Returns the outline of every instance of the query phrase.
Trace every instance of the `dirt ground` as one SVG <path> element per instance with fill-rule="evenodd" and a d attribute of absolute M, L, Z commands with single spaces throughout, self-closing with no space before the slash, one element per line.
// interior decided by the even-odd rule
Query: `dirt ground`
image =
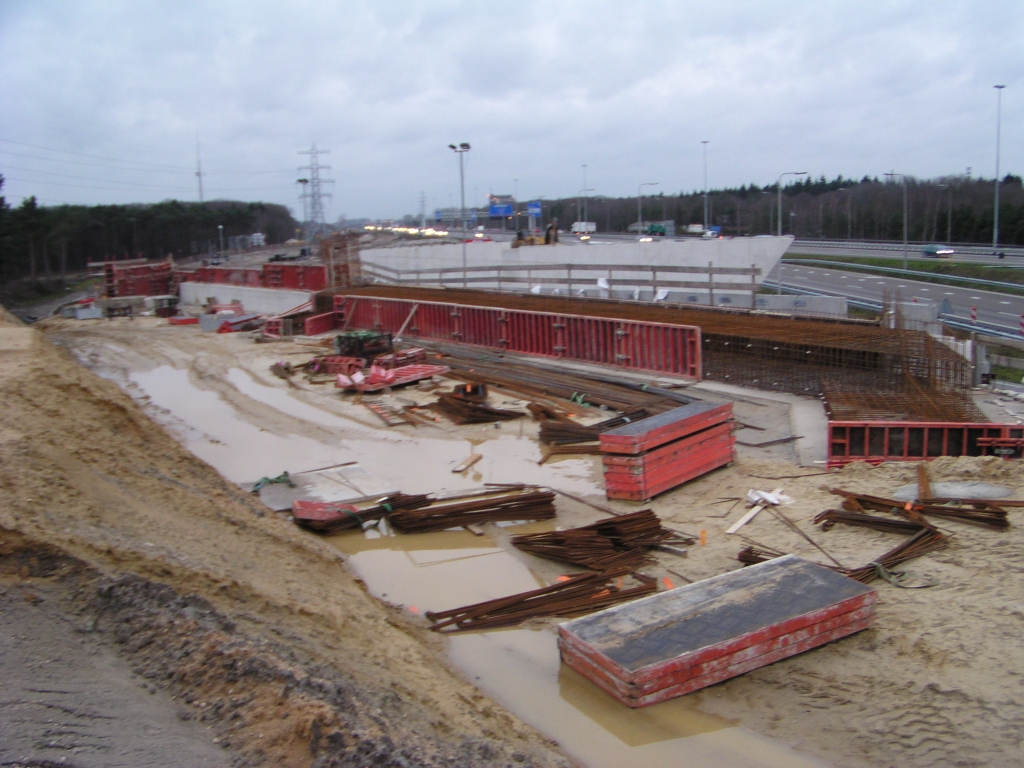
<path fill-rule="evenodd" d="M 337 431 L 279 409 L 233 370 L 357 425 L 361 449 L 372 464 L 377 443 L 398 462 L 411 442 L 428 441 L 435 455 L 410 473 L 410 485 L 437 482 L 430 463 L 464 454 L 467 439 L 487 456 L 476 476 L 451 484 L 543 476 L 574 490 L 598 477 L 597 459 L 577 459 L 542 468 L 523 457 L 487 453 L 497 441 L 478 427 L 382 430 L 369 413 L 313 386 L 289 387 L 266 371 L 274 359 L 302 360 L 312 352 L 292 344 L 257 345 L 241 335 L 215 336 L 141 317 L 133 321 L 45 321 L 39 329 L 119 387 L 76 364 L 34 329 L 0 325 L 1 424 L 0 473 L 6 502 L 0 509 L 6 590 L 47 589 L 55 628 L 63 620 L 88 629 L 79 639 L 113 647 L 140 679 L 193 718 L 209 744 L 243 762 L 287 765 L 566 765 L 556 746 L 494 704 L 449 668 L 442 640 L 425 630 L 426 621 L 370 598 L 345 567 L 340 552 L 267 511 L 232 484 L 264 474 L 275 463 L 238 467 L 230 483 L 194 454 L 219 457 L 216 439 L 182 423 L 138 387 L 138 373 L 181 370 L 196 389 L 223 397 L 266 438 L 336 438 Z M 910 572 L 938 583 L 928 589 L 898 589 L 879 581 L 878 622 L 871 630 L 691 695 L 697 709 L 731 719 L 837 766 L 1020 765 L 1021 759 L 1024 594 L 1021 513 L 1012 512 L 1014 527 L 1004 533 L 948 522 L 954 545 L 907 565 Z M 737 568 L 735 555 L 746 542 L 724 533 L 746 507 L 732 501 L 751 488 L 782 489 L 794 500 L 781 511 L 844 565 L 862 565 L 900 541 L 894 535 L 838 526 L 825 533 L 810 523 L 816 513 L 838 504 L 829 487 L 887 495 L 916 477 L 913 465 L 854 466 L 830 475 L 796 465 L 791 445 L 742 450 L 736 463 L 650 504 L 667 524 L 707 538 L 683 560 L 664 554 L 647 572 L 677 584 Z M 992 459 L 940 459 L 931 463 L 932 481 L 986 480 L 1024 491 L 1018 464 Z M 826 563 L 825 556 L 771 515 L 763 513 L 741 533 L 768 546 Z M 766 429 L 740 438 L 758 443 L 789 434 L 783 406 L 758 403 L 736 401 L 738 418 Z M 582 505 L 559 505 L 559 523 L 589 522 L 599 514 Z"/>

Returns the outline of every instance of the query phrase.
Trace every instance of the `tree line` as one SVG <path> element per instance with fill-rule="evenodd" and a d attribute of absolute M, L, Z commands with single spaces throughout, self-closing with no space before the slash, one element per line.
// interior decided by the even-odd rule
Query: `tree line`
<path fill-rule="evenodd" d="M 220 200 L 203 203 L 183 202 L 172 200 L 154 204 L 40 206 L 33 195 L 14 208 L 0 195 L 0 281 L 6 283 L 23 279 L 47 281 L 86 270 L 89 262 L 129 258 L 185 258 L 218 250 L 222 226 L 225 245 L 231 237 L 262 232 L 268 244 L 281 243 L 295 235 L 298 224 L 284 205 Z M 4 179 L 0 175 L 0 193 Z"/>
<path fill-rule="evenodd" d="M 898 180 L 882 178 L 847 179 L 841 176 L 828 180 L 824 177 L 797 179 L 783 186 L 782 232 L 808 239 L 903 240 L 903 184 Z M 993 234 L 994 180 L 956 176 L 922 180 L 906 177 L 908 237 L 910 241 L 969 243 L 991 243 Z M 720 226 L 725 235 L 775 234 L 778 230 L 778 187 L 752 185 L 708 191 L 709 225 Z M 676 194 L 653 193 L 642 198 L 644 222 L 671 220 L 679 227 L 704 223 L 704 192 L 696 191 Z M 1024 245 L 1024 191 L 1021 176 L 1009 174 L 1000 183 L 999 242 L 1008 245 Z M 586 202 L 589 220 L 597 223 L 599 231 L 624 232 L 638 221 L 637 198 L 590 197 Z M 545 222 L 557 216 L 561 227 L 566 229 L 581 217 L 579 198 L 544 201 Z"/>

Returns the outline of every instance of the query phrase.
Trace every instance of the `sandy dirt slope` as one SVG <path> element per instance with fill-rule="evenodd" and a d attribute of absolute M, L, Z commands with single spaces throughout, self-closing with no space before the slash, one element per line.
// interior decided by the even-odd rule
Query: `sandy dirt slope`
<path fill-rule="evenodd" d="M 96 597 L 112 604 L 104 612 L 84 597 L 81 610 L 99 611 L 96 622 L 119 637 L 157 684 L 176 695 L 201 699 L 218 731 L 247 759 L 288 766 L 323 765 L 554 765 L 564 763 L 540 738 L 450 674 L 417 630 L 368 597 L 343 566 L 340 554 L 271 515 L 175 442 L 114 385 L 77 365 L 34 330 L 10 320 L 0 326 L 0 475 L 5 501 L 0 510 L 0 526 L 12 550 L 45 542 L 97 572 Z"/>
<path fill-rule="evenodd" d="M 136 663 L 158 677 L 170 671 L 173 690 L 229 712 L 238 690 L 214 664 L 236 641 L 274 681 L 256 709 L 226 723 L 246 723 L 243 740 L 254 756 L 256 727 L 281 726 L 280 709 L 270 708 L 284 688 L 308 697 L 302 723 L 288 723 L 269 753 L 302 764 L 331 728 L 351 756 L 359 744 L 371 744 L 388 727 L 402 730 L 395 743 L 421 745 L 428 752 L 498 750 L 492 763 L 557 760 L 520 724 L 447 674 L 423 626 L 368 599 L 341 566 L 336 550 L 275 520 L 172 441 L 118 390 L 34 340 L 19 352 L 12 335 L 1 368 L 17 378 L 17 387 L 3 386 L 4 424 L 0 447 L 9 506 L 0 511 L 0 524 L 56 544 L 114 576 L 119 587 L 96 597 L 115 602 L 111 615 L 138 616 L 141 636 L 160 639 L 127 654 L 154 654 Z M 1001 533 L 951 522 L 942 525 L 955 536 L 951 548 L 910 563 L 908 570 L 938 582 L 932 589 L 901 590 L 880 582 L 877 626 L 851 638 L 751 673 L 691 696 L 697 708 L 735 720 L 839 766 L 1015 766 L 1024 762 L 1021 743 L 1024 598 L 1024 511 L 1013 511 L 1011 530 Z M 899 542 L 895 535 L 837 526 L 825 533 L 810 524 L 815 514 L 838 503 L 831 486 L 884 495 L 915 479 L 914 465 L 854 466 L 828 476 L 793 465 L 785 447 L 742 451 L 736 464 L 657 499 L 651 505 L 671 525 L 707 534 L 707 546 L 692 548 L 686 561 L 663 555 L 648 572 L 675 581 L 705 578 L 738 567 L 734 555 L 746 543 L 724 533 L 745 508 L 721 499 L 782 487 L 794 500 L 783 512 L 845 565 L 862 565 Z M 242 419 L 272 434 L 316 436 L 322 428 L 244 395 L 231 369 L 242 368 L 268 385 L 287 388 L 266 375 L 266 363 L 293 345 L 261 345 L 138 321 L 45 322 L 46 332 L 94 368 L 130 387 L 130 373 L 165 366 L 186 371 L 192 384 L 229 402 Z M 975 480 L 1002 483 L 1020 499 L 1024 486 L 1019 463 L 992 459 L 940 459 L 931 463 L 932 481 Z M 757 542 L 821 562 L 825 556 L 771 515 L 763 513 L 742 532 Z M 736 403 L 743 420 L 770 428 L 755 440 L 785 435 L 765 407 Z M 343 706 L 323 693 L 326 684 L 280 680 L 341 680 L 357 706 Z M 303 390 L 300 398 L 353 418 L 336 396 Z M 559 505 L 562 524 L 591 523 L 596 513 Z M 426 433 L 401 427 L 379 437 L 397 452 L 403 439 Z M 178 663 L 195 626 L 204 638 Z M 173 427 L 173 417 L 151 404 L 146 410 Z M 150 581 L 164 582 L 176 590 L 164 599 Z M 145 581 L 118 580 L 124 573 L 139 573 Z M 191 591 L 208 603 L 189 605 Z M 438 437 L 431 450 L 444 451 L 446 444 Z M 524 460 L 511 471 L 533 471 Z"/>

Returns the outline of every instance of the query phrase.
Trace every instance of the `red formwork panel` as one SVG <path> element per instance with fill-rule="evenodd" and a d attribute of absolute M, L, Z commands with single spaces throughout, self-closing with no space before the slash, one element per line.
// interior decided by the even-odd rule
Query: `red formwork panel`
<path fill-rule="evenodd" d="M 172 291 L 173 273 L 171 262 L 165 261 L 153 264 L 140 264 L 121 266 L 114 262 L 105 262 L 104 270 L 105 291 L 108 297 L 143 296 L 158 296 L 167 295 Z"/>
<path fill-rule="evenodd" d="M 654 471 L 684 459 L 692 458 L 705 451 L 710 450 L 732 437 L 733 423 L 730 421 L 721 423 L 684 438 L 668 443 L 650 451 L 638 454 L 622 454 L 602 452 L 602 460 L 606 472 L 616 472 L 626 474 L 641 474 Z"/>
<path fill-rule="evenodd" d="M 311 316 L 304 321 L 304 334 L 307 336 L 313 336 L 327 332 L 339 326 L 338 318 L 338 314 L 332 311 L 318 315 Z"/>
<path fill-rule="evenodd" d="M 683 461 L 652 473 L 631 476 L 618 473 L 605 473 L 606 497 L 610 499 L 637 501 L 645 502 L 665 492 L 722 467 L 727 465 L 734 460 L 734 448 L 735 438 L 730 438 L 705 455 L 687 461 Z"/>
<path fill-rule="evenodd" d="M 1001 455 L 1007 458 L 1021 458 L 1021 450 L 992 445 L 988 438 L 1005 439 L 1024 438 L 1024 426 L 1015 424 L 932 422 L 831 421 L 829 427 L 828 468 L 839 467 L 854 461 L 865 461 L 876 464 L 887 461 L 917 461 L 943 456 L 968 456 Z"/>
<path fill-rule="evenodd" d="M 793 556 L 787 556 L 641 599 L 562 624 L 559 628 L 559 647 L 562 660 L 629 707 L 643 706 L 696 690 L 861 630 L 873 624 L 877 595 L 874 589 L 824 567 Z"/>
<path fill-rule="evenodd" d="M 377 297 L 335 295 L 334 310 L 343 313 L 350 327 L 376 330 L 396 334 L 401 329 L 403 336 L 464 343 L 526 353 L 667 373 L 699 380 L 701 376 L 700 329 L 694 326 L 640 322 L 549 313 Z"/>
<path fill-rule="evenodd" d="M 728 404 L 692 403 L 600 434 L 600 440 L 607 499 L 644 501 L 732 462 L 735 457 L 735 439 L 732 435 L 732 405 Z"/>
<path fill-rule="evenodd" d="M 732 419 L 732 403 L 717 405 L 709 403 L 695 402 L 603 432 L 599 437 L 602 453 L 638 454 Z"/>
<path fill-rule="evenodd" d="M 772 642 L 767 642 L 756 647 L 756 655 L 724 666 L 712 672 L 677 683 L 644 695 L 631 696 L 622 694 L 620 689 L 609 682 L 607 676 L 602 676 L 585 657 L 569 655 L 563 657 L 564 663 L 584 676 L 625 705 L 632 708 L 639 708 L 663 702 L 696 691 L 854 634 L 868 628 L 874 624 L 875 618 L 873 610 L 870 617 L 850 622 L 845 622 L 830 630 L 823 630 L 817 625 Z"/>

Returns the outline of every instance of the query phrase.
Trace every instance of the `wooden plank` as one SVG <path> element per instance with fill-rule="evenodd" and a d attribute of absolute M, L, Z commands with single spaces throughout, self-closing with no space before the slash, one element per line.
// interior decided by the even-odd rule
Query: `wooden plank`
<path fill-rule="evenodd" d="M 482 454 L 473 453 L 450 471 L 454 473 L 459 473 L 464 472 L 473 466 L 483 458 Z"/>

